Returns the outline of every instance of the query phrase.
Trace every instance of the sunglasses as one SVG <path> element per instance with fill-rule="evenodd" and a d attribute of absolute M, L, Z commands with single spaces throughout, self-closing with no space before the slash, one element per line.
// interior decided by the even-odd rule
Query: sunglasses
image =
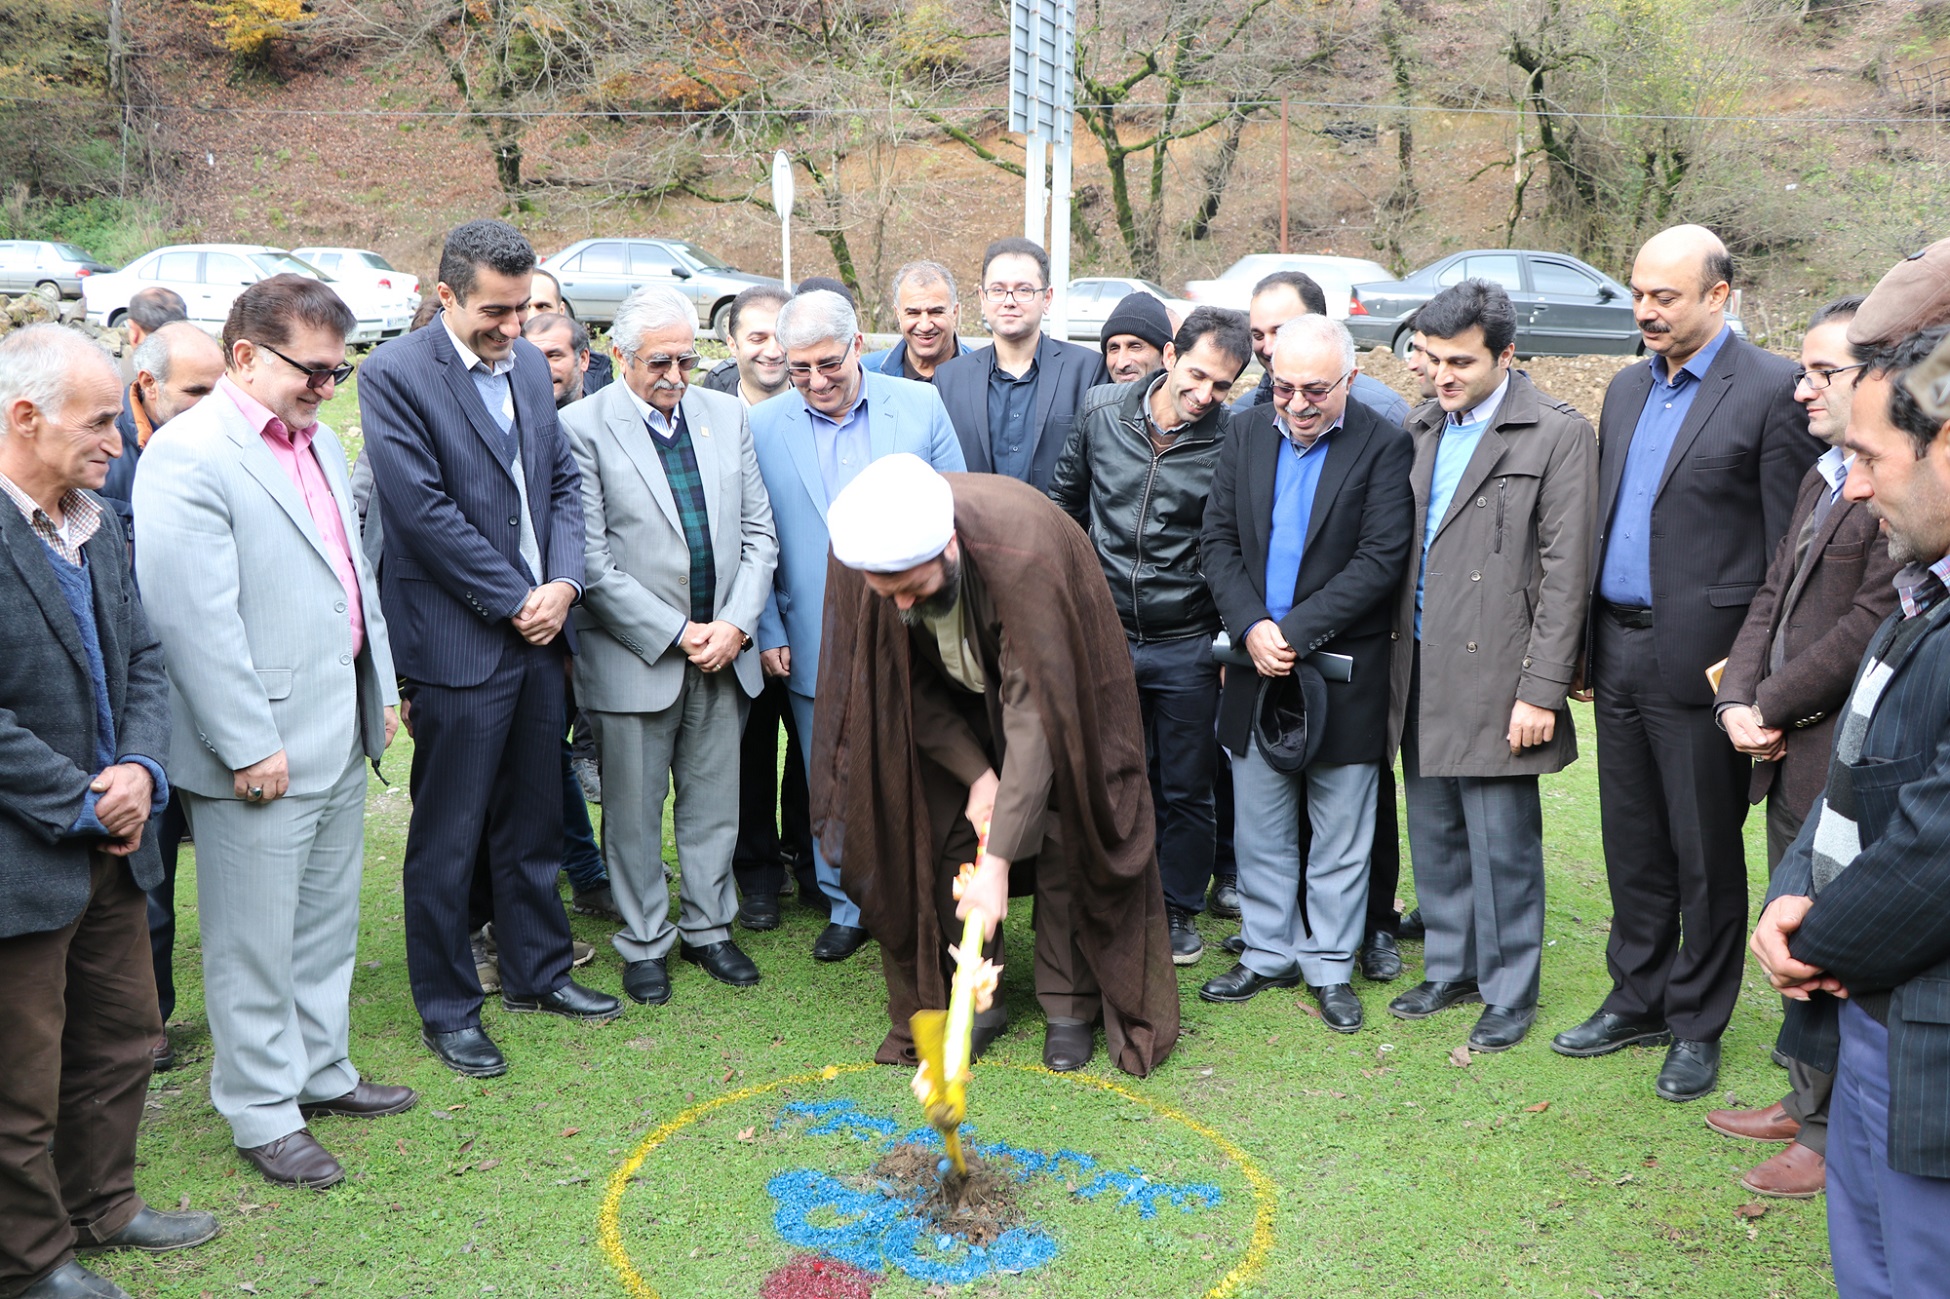
<path fill-rule="evenodd" d="M 328 384 L 343 383 L 353 375 L 355 368 L 352 363 L 342 363 L 336 366 L 313 368 L 295 361 L 267 345 L 259 344 L 261 348 L 306 375 L 306 387 L 311 390 L 321 390 Z"/>

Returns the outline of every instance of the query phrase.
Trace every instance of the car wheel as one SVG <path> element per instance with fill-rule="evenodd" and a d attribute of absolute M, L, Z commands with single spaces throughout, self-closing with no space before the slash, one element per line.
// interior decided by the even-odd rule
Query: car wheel
<path fill-rule="evenodd" d="M 111 329 L 122 326 L 126 322 L 127 313 L 126 309 L 116 309 L 107 317 L 106 326 Z"/>
<path fill-rule="evenodd" d="M 34 292 L 51 303 L 58 303 L 62 297 L 62 292 L 60 287 L 56 282 L 43 280 L 35 285 Z"/>
<path fill-rule="evenodd" d="M 710 321 L 710 332 L 722 343 L 730 344 L 729 334 L 732 303 L 729 299 L 715 306 Z"/>
<path fill-rule="evenodd" d="M 1392 342 L 1392 349 L 1397 358 L 1405 363 L 1410 359 L 1412 340 L 1412 330 L 1405 328 L 1397 333 Z"/>

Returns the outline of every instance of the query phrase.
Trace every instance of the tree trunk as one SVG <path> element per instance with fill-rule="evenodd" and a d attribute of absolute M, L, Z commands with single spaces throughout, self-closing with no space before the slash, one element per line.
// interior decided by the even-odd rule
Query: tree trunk
<path fill-rule="evenodd" d="M 1201 199 L 1192 217 L 1184 227 L 1185 238 L 1195 241 L 1202 241 L 1209 237 L 1211 226 L 1218 214 L 1234 168 L 1244 127 L 1249 114 L 1235 103 L 1233 111 L 1216 152 L 1201 169 Z"/>

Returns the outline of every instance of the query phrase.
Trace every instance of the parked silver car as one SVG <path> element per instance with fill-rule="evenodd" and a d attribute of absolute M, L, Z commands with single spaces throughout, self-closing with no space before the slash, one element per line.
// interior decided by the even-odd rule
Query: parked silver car
<path fill-rule="evenodd" d="M 82 281 L 90 275 L 108 273 L 115 269 L 74 245 L 56 241 L 0 240 L 0 292 L 12 294 L 36 291 L 51 300 L 82 297 Z"/>
<path fill-rule="evenodd" d="M 755 285 L 782 285 L 778 279 L 742 272 L 706 250 L 683 240 L 632 238 L 584 239 L 541 261 L 540 266 L 559 279 L 565 300 L 583 323 L 606 324 L 613 321 L 618 306 L 634 289 L 651 283 L 674 286 L 695 304 L 700 329 L 708 329 L 721 339 L 725 336 L 730 304 L 739 292 Z"/>

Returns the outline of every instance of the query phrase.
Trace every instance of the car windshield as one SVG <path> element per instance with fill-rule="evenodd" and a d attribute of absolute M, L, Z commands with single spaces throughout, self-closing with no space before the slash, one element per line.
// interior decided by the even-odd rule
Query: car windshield
<path fill-rule="evenodd" d="M 730 270 L 735 269 L 731 264 L 711 253 L 687 242 L 675 241 L 667 241 L 666 246 L 675 251 L 687 262 L 697 269 L 712 270 Z"/>
<path fill-rule="evenodd" d="M 248 259 L 268 276 L 284 273 L 295 273 L 326 282 L 332 282 L 331 276 L 288 253 L 250 253 Z"/>
<path fill-rule="evenodd" d="M 1149 280 L 1138 280 L 1137 283 L 1146 291 L 1162 299 L 1168 299 L 1172 296 L 1161 286 Z"/>
<path fill-rule="evenodd" d="M 63 257 L 72 261 L 94 263 L 100 261 L 94 255 L 74 245 L 65 243 L 56 243 L 52 246 Z"/>
<path fill-rule="evenodd" d="M 380 255 L 372 252 L 362 252 L 357 254 L 368 268 L 385 271 L 393 271 L 397 270 Z"/>

